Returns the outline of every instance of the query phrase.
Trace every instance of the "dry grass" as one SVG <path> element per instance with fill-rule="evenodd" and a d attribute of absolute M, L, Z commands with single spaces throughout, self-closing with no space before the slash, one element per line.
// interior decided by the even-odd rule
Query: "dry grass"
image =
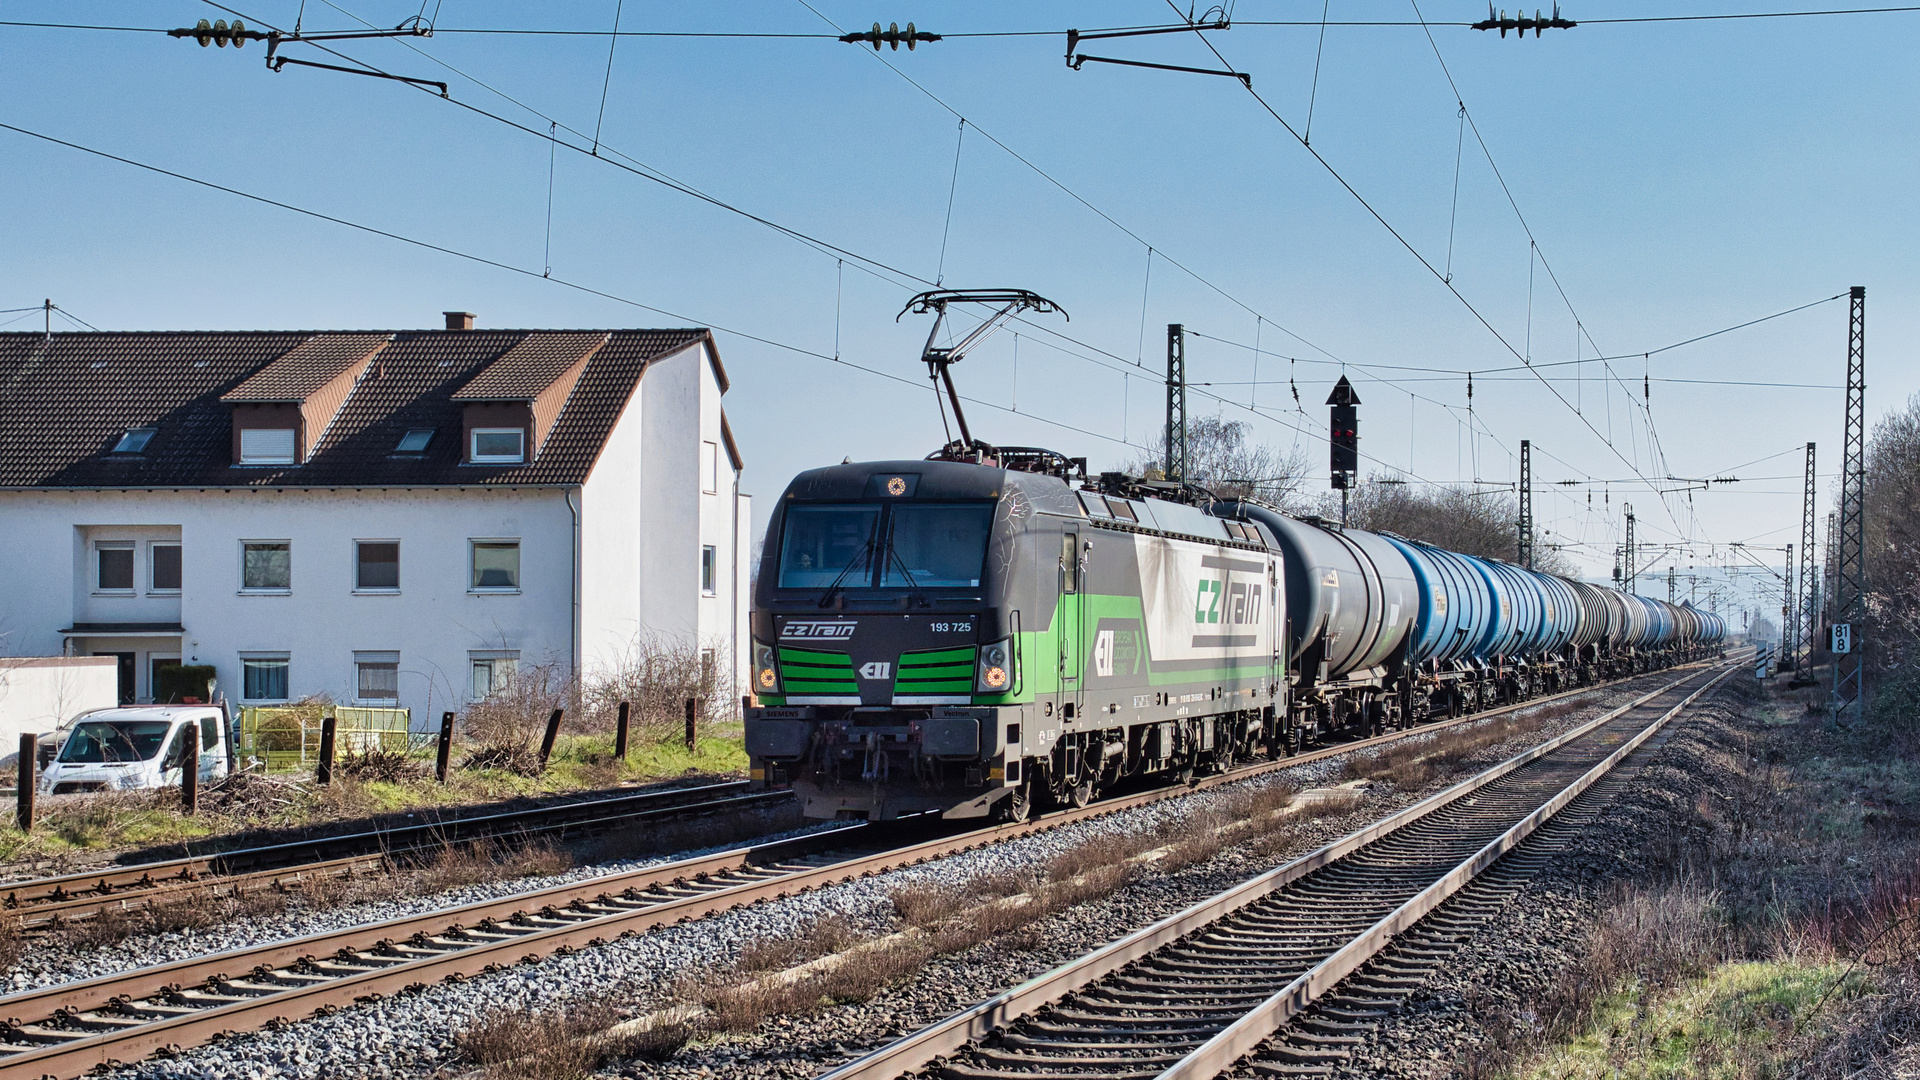
<path fill-rule="evenodd" d="M 108 910 L 86 918 L 52 925 L 45 936 L 59 946 L 79 950 L 97 949 L 138 936 L 201 930 L 230 922 L 269 917 L 283 913 L 289 905 L 288 895 L 269 887 L 219 895 L 203 891 L 191 891 L 138 907 Z M 15 962 L 20 948 L 19 931 L 14 929 Z"/>
<path fill-rule="evenodd" d="M 1341 777 L 1347 780 L 1369 780 L 1389 782 L 1400 792 L 1417 791 L 1438 779 L 1452 778 L 1469 770 L 1476 759 L 1486 749 L 1542 729 L 1550 720 L 1569 714 L 1582 706 L 1569 702 L 1558 702 L 1503 715 L 1461 731 L 1436 733 L 1432 738 L 1411 743 L 1397 742 L 1372 751 L 1347 756 L 1343 762 Z"/>
<path fill-rule="evenodd" d="M 620 1059 L 662 1060 L 677 1051 L 694 1033 L 686 1024 L 663 1024 L 616 1036 L 606 1034 L 623 1020 L 612 1006 L 598 1002 L 576 1002 L 545 1010 L 520 1009 L 498 1010 L 487 1014 L 457 1034 L 454 1040 L 465 1058 L 484 1069 L 486 1077 L 509 1080 L 585 1080 L 609 1061 Z"/>
<path fill-rule="evenodd" d="M 1920 828 L 1920 734 L 1900 720 L 1857 729 L 1835 729 L 1807 710 L 1800 696 L 1781 696 L 1739 679 L 1714 696 L 1747 717 L 1719 736 L 1719 745 L 1683 770 L 1720 776 L 1719 788 L 1666 807 L 1640 879 L 1609 897 L 1585 944 L 1583 958 L 1526 1019 L 1482 1008 L 1481 1023 L 1495 1038 L 1465 1061 L 1466 1076 L 1593 1077 L 1647 1073 L 1753 1080 L 1789 1075 L 1873 1078 L 1920 1071 Z"/>

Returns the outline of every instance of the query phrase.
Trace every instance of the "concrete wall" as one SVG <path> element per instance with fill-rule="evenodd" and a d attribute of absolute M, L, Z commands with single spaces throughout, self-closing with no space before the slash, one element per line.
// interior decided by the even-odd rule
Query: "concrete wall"
<path fill-rule="evenodd" d="M 116 705 L 117 666 L 112 658 L 76 657 L 0 658 L 0 764 L 15 758 L 20 734 L 52 732 L 83 712 Z"/>

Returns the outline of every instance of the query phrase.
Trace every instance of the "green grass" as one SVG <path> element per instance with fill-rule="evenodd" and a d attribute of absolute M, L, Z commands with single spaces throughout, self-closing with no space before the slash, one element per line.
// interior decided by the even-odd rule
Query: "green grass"
<path fill-rule="evenodd" d="M 1777 961 L 1725 963 L 1650 1000 L 1635 987 L 1615 993 L 1602 1001 L 1586 1034 L 1541 1056 L 1519 1075 L 1527 1080 L 1614 1080 L 1620 1078 L 1718 1080 L 1791 1073 L 1792 1035 L 1813 1019 L 1816 1007 L 1823 1014 L 1869 989 L 1868 975 L 1844 964 Z"/>
<path fill-rule="evenodd" d="M 747 763 L 740 724 L 705 727 L 694 751 L 689 751 L 678 736 L 662 740 L 649 733 L 635 735 L 626 762 L 614 761 L 612 734 L 561 736 L 544 773 L 533 777 L 496 769 L 470 770 L 457 767 L 465 751 L 457 749 L 447 785 L 433 781 L 431 752 L 421 763 L 422 777 L 395 782 L 339 776 L 329 788 L 314 784 L 310 773 L 273 774 L 262 787 L 266 794 L 222 805 L 217 792 L 202 792 L 202 812 L 190 817 L 180 812 L 178 789 L 41 799 L 35 831 L 29 836 L 9 827 L 0 829 L 0 863 L 53 858 L 79 851 L 105 851 L 173 844 L 252 829 L 313 826 L 387 814 L 485 804 L 690 777 L 718 779 L 744 777 Z"/>

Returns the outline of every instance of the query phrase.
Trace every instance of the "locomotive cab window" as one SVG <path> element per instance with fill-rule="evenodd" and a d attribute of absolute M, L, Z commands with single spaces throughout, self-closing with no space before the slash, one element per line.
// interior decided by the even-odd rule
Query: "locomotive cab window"
<path fill-rule="evenodd" d="M 881 586 L 889 588 L 970 588 L 979 586 L 993 510 L 992 504 L 897 504 L 892 508 L 888 556 L 881 569 Z"/>
<path fill-rule="evenodd" d="M 778 585 L 783 588 L 829 588 L 837 579 L 843 588 L 857 588 L 869 586 L 876 529 L 881 512 L 878 506 L 843 505 L 788 506 L 782 538 Z"/>
<path fill-rule="evenodd" d="M 1078 593 L 1079 589 L 1078 535 L 1070 532 L 1063 535 L 1061 555 L 1062 592 L 1068 594 Z"/>

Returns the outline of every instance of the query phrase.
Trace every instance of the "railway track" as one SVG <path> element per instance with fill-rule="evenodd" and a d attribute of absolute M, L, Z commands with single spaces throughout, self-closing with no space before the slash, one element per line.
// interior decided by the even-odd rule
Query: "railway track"
<path fill-rule="evenodd" d="M 479 841 L 553 839 L 592 834 L 617 827 L 641 827 L 668 822 L 775 808 L 793 800 L 790 791 L 751 792 L 746 780 L 590 799 L 532 809 L 482 815 L 100 869 L 94 871 L 0 885 L 0 911 L 30 932 L 112 911 L 172 902 L 194 895 L 216 895 L 267 888 L 293 889 L 315 879 L 380 871 L 397 859 Z"/>
<path fill-rule="evenodd" d="M 1380 966 L 1347 992 L 1345 1007 L 1324 1008 L 1314 1029 L 1290 1030 L 1288 1024 L 1505 856 L 1658 732 L 1685 707 L 1735 668 L 1691 674 L 1316 852 L 1247 882 L 829 1073 L 821 1080 L 879 1080 L 920 1072 L 946 1080 L 1068 1080 L 1074 1078 L 1193 1080 L 1221 1075 L 1258 1050 L 1251 1071 L 1268 1076 L 1319 1072 L 1419 979 L 1419 967 Z M 1481 891 L 1499 891 L 1500 874 L 1486 878 Z"/>
<path fill-rule="evenodd" d="M 99 1067 L 205 1043 L 224 1034 L 265 1028 L 388 996 L 505 969 L 515 963 L 602 944 L 608 940 L 921 862 L 1260 775 L 1600 689 L 1592 687 L 1210 776 L 1189 786 L 1122 796 L 1028 821 L 921 839 L 934 823 L 859 824 L 444 910 L 258 946 L 0 998 L 0 1080 L 76 1077 Z"/>

